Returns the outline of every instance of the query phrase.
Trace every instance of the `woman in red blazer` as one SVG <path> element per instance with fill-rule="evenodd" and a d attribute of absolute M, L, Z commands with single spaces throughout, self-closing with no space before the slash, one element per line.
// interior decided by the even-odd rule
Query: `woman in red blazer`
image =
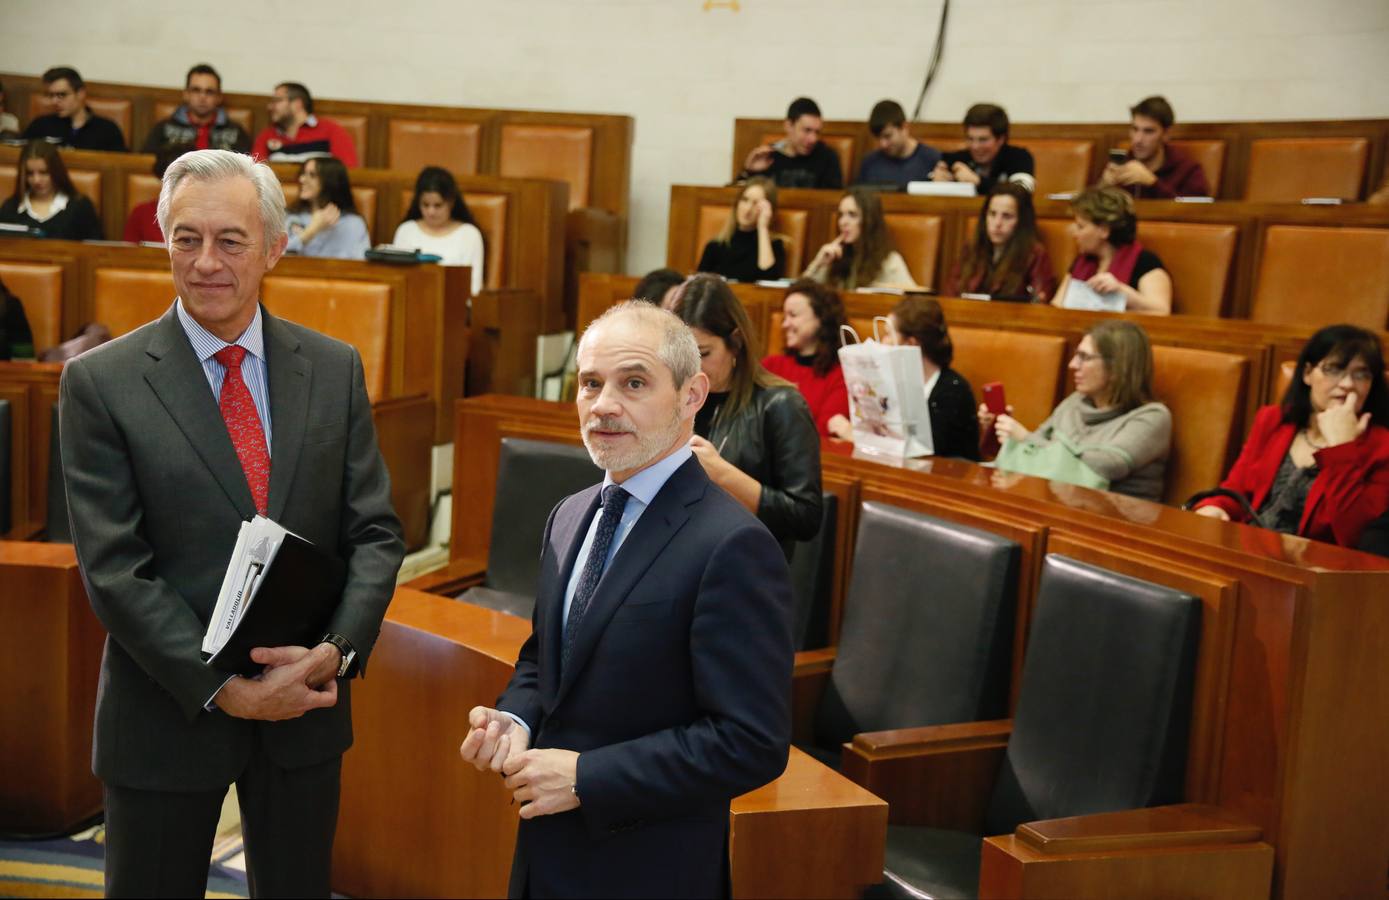
<path fill-rule="evenodd" d="M 1260 409 L 1241 454 L 1221 486 L 1247 496 L 1262 526 L 1353 548 L 1367 524 L 1389 510 L 1389 390 L 1385 383 L 1383 354 L 1376 335 L 1348 324 L 1326 327 L 1312 337 L 1299 356 L 1296 373 L 1280 405 Z M 1249 520 L 1239 504 L 1229 498 L 1214 497 L 1197 504 L 1196 513 L 1229 521 Z"/>

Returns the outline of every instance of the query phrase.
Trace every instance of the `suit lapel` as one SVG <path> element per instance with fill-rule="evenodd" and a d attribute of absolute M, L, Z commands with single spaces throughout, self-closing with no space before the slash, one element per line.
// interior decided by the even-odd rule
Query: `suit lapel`
<path fill-rule="evenodd" d="M 588 500 L 572 504 L 573 514 L 562 521 L 556 521 L 554 531 L 557 557 L 559 561 L 558 574 L 543 597 L 536 598 L 542 619 L 540 633 L 554 637 L 544 645 L 546 657 L 541 668 L 544 692 L 552 697 L 557 693 L 559 684 L 555 674 L 559 672 L 564 634 L 563 604 L 566 591 L 580 548 L 601 500 L 601 483 L 587 490 Z"/>
<path fill-rule="evenodd" d="M 268 504 L 268 516 L 277 521 L 281 519 L 300 455 L 308 416 L 312 369 L 310 361 L 298 353 L 299 341 L 283 323 L 262 308 L 262 324 L 269 385 L 272 451 Z"/>
<path fill-rule="evenodd" d="M 155 360 L 143 376 L 153 391 L 226 494 L 244 520 L 255 516 L 256 509 L 244 471 L 237 456 L 215 398 L 209 388 L 206 374 L 178 320 L 173 306 L 154 324 L 146 352 Z"/>
<path fill-rule="evenodd" d="M 692 457 L 675 472 L 657 494 L 624 541 L 600 581 L 575 637 L 568 665 L 564 668 L 556 702 L 561 700 L 588 660 L 608 623 L 640 579 L 690 517 L 689 507 L 703 497 L 709 481 L 697 459 Z"/>

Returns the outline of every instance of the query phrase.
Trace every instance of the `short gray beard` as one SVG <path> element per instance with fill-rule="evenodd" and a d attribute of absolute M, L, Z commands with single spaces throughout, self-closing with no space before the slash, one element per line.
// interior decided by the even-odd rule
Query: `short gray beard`
<path fill-rule="evenodd" d="M 654 461 L 673 445 L 681 430 L 683 424 L 677 407 L 667 426 L 649 434 L 644 435 L 637 433 L 629 423 L 618 417 L 596 417 L 589 420 L 581 429 L 582 438 L 594 464 L 608 472 L 624 472 L 643 468 Z M 636 445 L 626 451 L 601 447 L 590 438 L 592 430 L 621 431 L 636 434 Z"/>

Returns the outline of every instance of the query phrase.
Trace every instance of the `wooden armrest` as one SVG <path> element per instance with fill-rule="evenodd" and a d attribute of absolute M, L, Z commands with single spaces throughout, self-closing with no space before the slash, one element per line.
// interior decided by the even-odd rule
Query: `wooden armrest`
<path fill-rule="evenodd" d="M 1261 828 L 1218 806 L 1199 804 L 1178 804 L 1023 823 L 1016 829 L 1016 837 L 1034 850 L 1048 854 L 1065 854 L 1086 852 L 1136 850 L 1180 846 L 1250 843 L 1262 839 Z"/>
<path fill-rule="evenodd" d="M 837 650 L 831 647 L 795 653 L 792 691 L 793 743 L 808 744 L 814 741 L 814 717 L 828 682 Z"/>
<path fill-rule="evenodd" d="M 980 832 L 1011 731 L 1011 719 L 932 726 L 859 734 L 844 749 L 842 771 L 846 776 L 889 802 L 891 823 Z"/>
<path fill-rule="evenodd" d="M 486 573 L 486 560 L 465 557 L 451 561 L 447 566 L 418 577 L 400 586 L 428 593 L 452 598 L 472 587 L 482 584 Z"/>

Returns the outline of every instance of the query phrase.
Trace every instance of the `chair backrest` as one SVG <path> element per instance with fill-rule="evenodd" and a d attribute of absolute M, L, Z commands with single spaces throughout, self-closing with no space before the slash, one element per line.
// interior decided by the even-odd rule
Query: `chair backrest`
<path fill-rule="evenodd" d="M 106 325 L 114 339 L 160 317 L 172 304 L 177 293 L 169 269 L 124 268 L 113 266 L 102 266 L 94 272 L 92 302 L 92 321 Z"/>
<path fill-rule="evenodd" d="M 1012 733 L 986 819 L 986 835 L 1009 834 L 1022 822 L 1115 811 L 1179 802 L 1182 797 L 1196 658 L 1200 640 L 1201 602 L 1194 596 L 1056 555 L 1048 555 L 1044 561 L 1029 633 Z"/>
<path fill-rule="evenodd" d="M 1227 145 L 1224 139 L 1179 139 L 1169 142 L 1175 147 L 1183 151 L 1196 160 L 1204 171 L 1211 195 L 1218 197 L 1223 176 Z"/>
<path fill-rule="evenodd" d="M 1173 283 L 1173 314 L 1217 317 L 1221 315 L 1238 240 L 1238 226 L 1231 224 L 1210 224 L 1186 222 L 1140 221 L 1137 240 L 1160 257 Z"/>
<path fill-rule="evenodd" d="M 126 204 L 125 213 L 127 217 L 134 208 L 138 205 L 158 198 L 161 188 L 161 180 L 151 173 L 132 172 L 126 175 Z"/>
<path fill-rule="evenodd" d="M 1217 486 L 1223 477 L 1232 446 L 1240 434 L 1240 414 L 1245 407 L 1249 365 L 1247 357 L 1212 351 L 1157 345 L 1153 347 L 1154 363 L 1153 388 L 1157 399 L 1169 407 L 1173 422 L 1171 450 L 1166 469 L 1164 497 L 1166 502 L 1179 504 L 1198 491 Z"/>
<path fill-rule="evenodd" d="M 785 237 L 786 263 L 785 277 L 794 279 L 800 275 L 804 265 L 806 249 L 806 233 L 809 211 L 804 209 L 783 209 L 776 212 L 771 231 Z M 720 233 L 727 222 L 730 211 L 729 206 L 705 204 L 700 206 L 692 258 L 697 261 L 706 244 Z"/>
<path fill-rule="evenodd" d="M 368 396 L 373 403 L 388 396 L 388 374 L 390 370 L 391 316 L 391 287 L 388 283 L 337 279 L 273 275 L 263 280 L 262 297 L 267 309 L 273 314 L 350 344 L 357 349 L 361 357 Z"/>
<path fill-rule="evenodd" d="M 491 538 L 488 552 L 486 587 L 533 597 L 538 586 L 540 554 L 545 524 L 552 510 L 563 498 L 603 481 L 603 472 L 593 462 L 584 448 L 565 444 L 506 437 L 501 440 Z"/>
<path fill-rule="evenodd" d="M 592 170 L 594 131 L 589 127 L 569 125 L 507 124 L 501 127 L 499 173 L 502 177 L 551 179 L 569 183 L 569 207 L 572 211 L 589 205 Z"/>
<path fill-rule="evenodd" d="M 1078 191 L 1084 188 L 1089 182 L 1095 142 L 1089 140 L 1028 138 L 1019 140 L 1018 145 L 1028 150 L 1033 155 L 1035 166 L 1035 195 L 1042 198 L 1051 193 Z"/>
<path fill-rule="evenodd" d="M 367 152 L 367 130 L 368 116 L 358 114 L 328 114 L 327 118 L 337 122 L 351 137 L 360 163 L 364 163 Z"/>
<path fill-rule="evenodd" d="M 48 454 L 49 458 L 47 478 L 46 513 L 46 540 L 51 543 L 72 543 L 72 538 L 62 470 L 60 434 L 59 429 L 59 404 L 55 402 L 51 408 L 51 422 Z"/>
<path fill-rule="evenodd" d="M 934 289 L 936 285 L 936 274 L 943 224 L 941 215 L 913 213 L 886 213 L 884 217 L 894 247 L 901 255 L 917 284 L 928 289 Z"/>
<path fill-rule="evenodd" d="M 1038 218 L 1037 223 L 1037 233 L 1038 239 L 1046 249 L 1058 283 L 1069 269 L 1077 254 L 1075 242 L 1070 230 L 1074 220 L 1070 218 Z"/>
<path fill-rule="evenodd" d="M 236 107 L 223 105 L 229 120 L 239 125 L 248 133 L 254 135 L 253 128 L 253 110 L 248 107 Z M 153 111 L 154 120 L 158 122 L 170 117 L 180 104 L 168 101 L 158 101 L 154 104 Z"/>
<path fill-rule="evenodd" d="M 424 120 L 392 118 L 389 124 L 388 135 L 388 165 L 391 169 L 417 173 L 426 166 L 440 166 L 457 175 L 475 175 L 478 170 L 482 133 L 482 122 Z"/>
<path fill-rule="evenodd" d="M 988 719 L 1006 715 L 1020 550 L 1016 543 L 988 532 L 881 503 L 865 502 L 861 507 L 851 579 L 846 597 L 836 660 L 815 720 L 816 744 L 833 747 L 860 732 Z"/>
<path fill-rule="evenodd" d="M 824 647 L 828 640 L 828 626 L 833 584 L 835 548 L 837 535 L 837 495 L 827 491 L 823 495 L 821 526 L 812 540 L 795 542 L 789 566 L 793 593 L 792 627 L 796 650 Z"/>
<path fill-rule="evenodd" d="M 1258 322 L 1315 327 L 1344 322 L 1375 330 L 1383 330 L 1389 317 L 1389 228 L 1375 228 L 1272 225 L 1265 232 L 1251 304 L 1250 318 Z"/>
<path fill-rule="evenodd" d="M 61 265 L 12 261 L 0 261 L 0 280 L 12 294 L 20 299 L 33 334 L 35 355 L 61 342 L 63 295 L 63 271 Z"/>
<path fill-rule="evenodd" d="M 11 405 L 8 400 L 0 399 L 0 535 L 9 532 L 11 525 L 11 451 L 12 438 Z"/>
<path fill-rule="evenodd" d="M 1329 137 L 1325 138 L 1268 138 L 1251 140 L 1244 199 L 1253 202 L 1295 202 L 1308 197 L 1329 197 L 1353 200 L 1360 199 L 1369 157 L 1369 139 L 1361 137 Z"/>
<path fill-rule="evenodd" d="M 1067 360 L 1065 339 L 1061 336 L 1012 331 L 951 327 L 949 331 L 955 351 L 952 367 L 967 380 L 976 393 L 976 401 L 982 401 L 982 389 L 985 384 L 996 381 L 1003 382 L 1007 401 L 1014 407 L 1015 417 L 1027 427 L 1034 428 L 1045 420 L 1057 404 L 1064 382 L 1064 367 Z"/>

